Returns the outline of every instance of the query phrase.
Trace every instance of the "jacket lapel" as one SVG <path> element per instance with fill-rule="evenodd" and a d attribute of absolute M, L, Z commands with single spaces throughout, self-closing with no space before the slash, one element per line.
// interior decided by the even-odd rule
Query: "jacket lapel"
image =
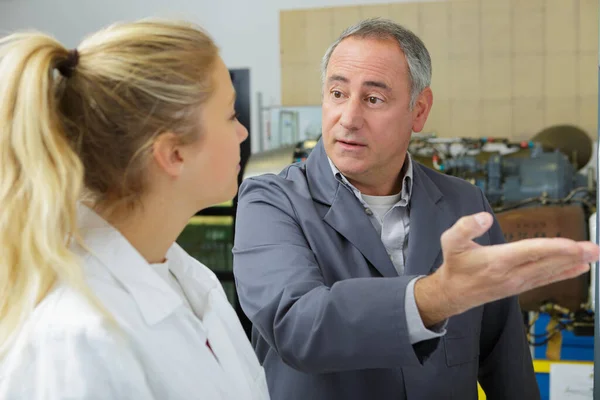
<path fill-rule="evenodd" d="M 323 220 L 356 247 L 367 260 L 385 277 L 399 276 L 394 267 L 376 230 L 372 225 L 361 204 L 351 191 L 346 188 L 335 178 L 330 166 L 321 139 L 306 161 L 307 179 L 313 200 L 330 206 L 324 216 Z"/>
<path fill-rule="evenodd" d="M 441 236 L 444 231 L 451 227 L 453 220 L 451 211 L 447 210 L 440 191 L 435 184 L 427 175 L 419 164 L 413 161 L 414 178 L 413 190 L 410 202 L 410 226 L 405 271 L 406 275 L 426 275 L 439 266 L 436 262 L 442 260 L 441 247 Z"/>
<path fill-rule="evenodd" d="M 343 236 L 358 249 L 369 262 L 385 277 L 398 276 L 397 272 L 390 259 L 380 238 L 365 212 L 362 206 L 353 194 L 344 187 L 340 185 L 336 196 L 331 206 L 324 219 L 328 224 Z"/>

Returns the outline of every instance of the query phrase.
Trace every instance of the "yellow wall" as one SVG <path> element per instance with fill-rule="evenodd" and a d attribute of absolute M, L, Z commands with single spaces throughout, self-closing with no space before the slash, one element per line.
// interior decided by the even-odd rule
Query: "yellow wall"
<path fill-rule="evenodd" d="M 395 3 L 378 5 L 282 11 L 280 15 L 280 30 L 282 81 L 282 105 L 320 105 L 320 60 L 326 49 L 345 27 L 363 18 L 377 16 L 390 18 L 410 28 L 423 39 L 431 54 L 433 67 L 432 87 L 434 94 L 434 106 L 425 130 L 443 136 L 491 136 L 508 137 L 516 140 L 527 139 L 546 126 L 562 123 L 576 124 L 596 137 L 598 94 L 598 0 L 454 0 L 446 2 Z"/>

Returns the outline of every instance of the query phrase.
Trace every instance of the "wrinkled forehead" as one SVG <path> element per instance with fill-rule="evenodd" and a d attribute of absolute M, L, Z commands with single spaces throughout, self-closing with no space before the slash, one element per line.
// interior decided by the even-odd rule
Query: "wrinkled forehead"
<path fill-rule="evenodd" d="M 383 90 L 390 90 L 397 86 L 404 87 L 408 81 L 408 65 L 405 57 L 398 43 L 392 39 L 366 38 L 356 38 L 352 37 L 343 40 L 334 50 L 327 66 L 325 82 L 328 86 L 334 83 L 366 85 L 364 86 L 376 87 Z"/>

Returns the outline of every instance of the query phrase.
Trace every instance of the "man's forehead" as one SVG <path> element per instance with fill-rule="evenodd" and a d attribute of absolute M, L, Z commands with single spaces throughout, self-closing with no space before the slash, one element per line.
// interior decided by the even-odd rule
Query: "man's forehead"
<path fill-rule="evenodd" d="M 379 80 L 383 78 L 394 79 L 399 75 L 404 75 L 408 65 L 399 45 L 390 39 L 349 38 L 342 41 L 333 52 L 329 61 L 327 68 L 326 75 L 328 79 L 333 76 L 339 76 L 354 80 L 360 76 L 364 81 Z"/>

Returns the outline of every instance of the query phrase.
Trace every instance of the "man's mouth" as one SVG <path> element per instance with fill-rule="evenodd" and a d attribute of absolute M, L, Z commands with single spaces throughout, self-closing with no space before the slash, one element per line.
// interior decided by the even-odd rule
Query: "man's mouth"
<path fill-rule="evenodd" d="M 363 147 L 367 145 L 355 141 L 349 140 L 338 140 L 338 142 L 344 145 L 351 146 Z"/>

